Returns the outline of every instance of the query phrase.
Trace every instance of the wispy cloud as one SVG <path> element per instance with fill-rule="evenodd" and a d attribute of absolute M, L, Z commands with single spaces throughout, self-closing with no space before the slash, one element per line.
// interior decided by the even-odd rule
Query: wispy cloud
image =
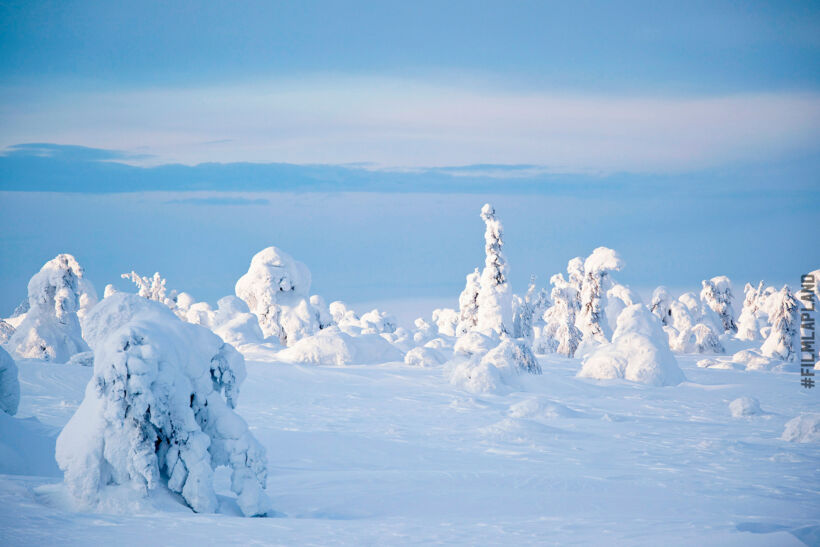
<path fill-rule="evenodd" d="M 85 146 L 140 151 L 140 157 L 123 158 L 131 163 L 147 164 L 245 161 L 260 162 L 323 163 L 370 162 L 382 167 L 403 167 L 516 164 L 562 172 L 679 172 L 739 162 L 775 160 L 817 149 L 820 138 L 820 95 L 812 93 L 778 93 L 688 97 L 612 96 L 565 92 L 506 89 L 501 87 L 370 77 L 315 77 L 252 84 L 117 91 L 21 94 L 17 88 L 10 94 L 19 105 L 5 101 L 7 92 L 0 89 L 5 108 L 0 109 L 0 145 L 40 141 L 75 143 Z"/>

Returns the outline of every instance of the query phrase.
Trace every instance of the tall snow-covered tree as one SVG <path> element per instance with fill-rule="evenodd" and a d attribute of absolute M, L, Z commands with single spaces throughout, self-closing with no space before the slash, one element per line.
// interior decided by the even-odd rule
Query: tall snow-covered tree
<path fill-rule="evenodd" d="M 670 306 L 672 299 L 669 294 L 667 288 L 663 286 L 658 286 L 653 292 L 650 306 L 650 310 L 655 316 L 659 318 L 663 326 L 668 326 L 672 324 L 671 310 Z"/>
<path fill-rule="evenodd" d="M 549 304 L 549 300 L 545 289 L 538 289 L 536 285 L 536 278 L 532 274 L 526 295 L 523 298 L 513 294 L 513 338 L 523 338 L 531 342 L 533 337 L 533 327 L 535 323 L 541 320 L 544 312 Z"/>
<path fill-rule="evenodd" d="M 763 281 L 760 281 L 757 287 L 747 283 L 744 289 L 745 295 L 742 310 L 737 322 L 737 338 L 741 340 L 754 341 L 760 339 L 760 300 L 764 287 Z"/>
<path fill-rule="evenodd" d="M 74 257 L 68 254 L 61 254 L 45 264 L 38 273 L 31 278 L 28 285 L 28 297 L 29 307 L 24 319 L 8 340 L 8 346 L 11 352 L 21 358 L 30 358 L 47 360 L 59 363 L 65 362 L 76 353 L 88 351 L 88 347 L 83 339 L 78 316 L 84 271 Z"/>
<path fill-rule="evenodd" d="M 547 314 L 547 324 L 542 332 L 542 339 L 539 343 L 539 348 L 543 351 L 552 351 L 568 357 L 573 357 L 582 339 L 582 334 L 576 325 L 576 312 L 577 290 L 573 284 L 564 280 L 561 273 L 552 276 L 550 281 L 553 286 L 551 293 L 553 305 Z"/>
<path fill-rule="evenodd" d="M 610 272 L 620 270 L 623 266 L 623 262 L 614 250 L 604 247 L 598 247 L 584 262 L 584 275 L 582 289 L 580 298 L 581 306 L 576 325 L 581 331 L 585 340 L 593 341 L 599 343 L 606 343 L 612 335 L 605 315 L 606 303 L 606 293 L 610 284 Z"/>
<path fill-rule="evenodd" d="M 768 357 L 778 358 L 787 361 L 796 361 L 800 353 L 800 322 L 798 310 L 798 303 L 789 286 L 785 285 L 780 291 L 773 296 L 773 300 L 770 304 L 771 313 L 769 317 L 771 329 L 767 338 L 761 347 L 761 352 Z"/>
<path fill-rule="evenodd" d="M 457 335 L 460 336 L 472 330 L 476 327 L 478 320 L 478 297 L 481 287 L 481 275 L 477 267 L 474 271 L 466 276 L 466 285 L 459 297 L 459 319 L 456 331 Z"/>
<path fill-rule="evenodd" d="M 717 276 L 710 279 L 702 281 L 702 290 L 700 294 L 701 301 L 710 309 L 717 314 L 720 320 L 723 332 L 733 333 L 737 331 L 732 303 L 734 299 L 731 288 L 731 283 L 728 277 L 724 276 Z"/>
<path fill-rule="evenodd" d="M 499 334 L 512 332 L 512 297 L 508 279 L 508 267 L 503 252 L 503 228 L 492 205 L 486 203 L 481 209 L 481 217 L 485 223 L 485 266 L 481 274 L 480 283 L 480 289 L 477 299 L 478 311 L 476 328 L 480 331 L 487 333 L 494 332 Z"/>
<path fill-rule="evenodd" d="M 237 504 L 245 516 L 262 515 L 270 509 L 265 489 L 266 473 L 265 451 L 250 432 L 244 420 L 233 411 L 245 373 L 243 358 L 235 349 L 206 328 L 183 322 L 164 305 L 131 294 L 119 293 L 110 296 L 90 312 L 85 323 L 87 335 L 94 352 L 94 374 L 86 388 L 84 400 L 57 438 L 56 459 L 64 473 L 69 492 L 86 505 L 96 505 L 104 488 L 125 485 L 145 495 L 162 484 L 177 494 L 196 512 L 214 512 L 218 507 L 212 476 L 216 467 L 225 466 L 231 469 L 231 489 L 237 496 Z"/>

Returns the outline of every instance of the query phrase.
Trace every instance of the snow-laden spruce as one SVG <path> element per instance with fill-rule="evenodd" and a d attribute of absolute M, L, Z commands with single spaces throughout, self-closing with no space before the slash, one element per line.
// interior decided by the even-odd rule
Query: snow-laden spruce
<path fill-rule="evenodd" d="M 761 301 L 764 289 L 764 284 L 761 280 L 757 287 L 747 283 L 744 288 L 744 300 L 742 310 L 737 322 L 737 332 L 736 337 L 741 340 L 750 341 L 756 341 L 761 339 L 760 331 L 765 321 L 761 319 L 764 314 L 761 309 Z"/>
<path fill-rule="evenodd" d="M 569 357 L 573 357 L 582 340 L 582 333 L 576 326 L 576 313 L 578 309 L 578 293 L 575 285 L 564 280 L 561 273 L 553 275 L 550 281 L 553 286 L 551 296 L 553 304 L 544 314 L 546 324 L 541 329 L 534 342 L 533 349 L 538 353 L 550 353 L 554 352 Z"/>
<path fill-rule="evenodd" d="M 499 334 L 512 334 L 512 295 L 508 281 L 508 267 L 503 252 L 503 228 L 492 205 L 488 203 L 482 207 L 481 216 L 485 223 L 485 265 L 480 277 L 480 288 L 476 301 L 478 307 L 476 328 L 486 334 L 493 332 Z"/>
<path fill-rule="evenodd" d="M 121 274 L 121 278 L 130 280 L 138 287 L 138 295 L 144 298 L 156 301 L 164 304 L 171 309 L 176 309 L 177 291 L 167 289 L 167 280 L 156 271 L 152 277 L 141 276 L 134 271 L 128 273 Z"/>
<path fill-rule="evenodd" d="M 597 247 L 584 262 L 583 267 L 584 274 L 580 297 L 581 308 L 577 318 L 577 325 L 583 334 L 584 342 L 607 343 L 611 337 L 611 331 L 606 316 L 606 294 L 611 285 L 610 272 L 619 271 L 623 266 L 623 262 L 619 256 L 614 250 L 604 247 Z"/>
<path fill-rule="evenodd" d="M 653 292 L 650 307 L 650 311 L 659 318 L 659 319 L 664 326 L 671 325 L 672 319 L 671 305 L 672 299 L 669 294 L 667 288 L 663 286 L 658 286 Z"/>
<path fill-rule="evenodd" d="M 466 276 L 466 281 L 465 288 L 461 293 L 459 297 L 459 318 L 456 330 L 456 335 L 461 336 L 474 329 L 478 322 L 478 298 L 481 287 L 481 275 L 477 267 L 474 271 Z"/>
<path fill-rule="evenodd" d="M 24 318 L 9 339 L 8 346 L 10 352 L 20 358 L 31 358 L 63 363 L 69 360 L 75 354 L 89 350 L 82 336 L 78 315 L 81 294 L 88 294 L 88 285 L 85 281 L 83 269 L 72 255 L 61 254 L 45 264 L 38 273 L 31 278 L 28 285 L 28 309 Z"/>
<path fill-rule="evenodd" d="M 550 304 L 546 289 L 538 289 L 535 282 L 536 277 L 532 274 L 526 295 L 522 298 L 517 295 L 513 295 L 513 338 L 524 338 L 531 344 L 534 337 L 534 327 L 542 323 L 542 316 Z"/>
<path fill-rule="evenodd" d="M 659 319 L 640 303 L 627 308 L 620 314 L 612 342 L 598 347 L 585 358 L 578 376 L 599 379 L 623 379 L 658 386 L 676 385 L 686 379 L 668 345 L 667 338 Z"/>
<path fill-rule="evenodd" d="M 673 351 L 681 353 L 724 353 L 725 351 L 718 334 L 717 314 L 707 307 L 701 305 L 693 293 L 684 293 L 676 300 L 669 303 L 669 311 L 671 323 L 663 327 L 668 337 L 669 346 Z"/>
<path fill-rule="evenodd" d="M 311 274 L 307 267 L 276 247 L 268 247 L 255 255 L 252 259 L 248 272 L 237 281 L 235 289 L 236 295 L 247 303 L 250 311 L 258 316 L 261 329 L 266 337 L 275 337 L 284 345 L 292 345 L 301 339 L 319 332 L 319 315 L 310 302 L 309 292 L 311 283 Z"/>
<path fill-rule="evenodd" d="M 541 374 L 542 370 L 530 348 L 524 341 L 511 338 L 506 334 L 501 334 L 498 340 L 493 336 L 487 336 L 476 331 L 458 339 L 456 353 L 461 355 L 448 363 L 445 371 L 451 383 L 473 393 L 487 393 L 505 391 L 516 384 L 518 376 L 522 374 Z M 475 344 L 468 349 L 464 344 L 469 339 Z"/>
<path fill-rule="evenodd" d="M 10 415 L 16 414 L 18 408 L 20 397 L 20 388 L 18 376 L 18 370 L 14 359 L 0 346 L 0 411 L 4 412 Z"/>
<path fill-rule="evenodd" d="M 237 503 L 244 516 L 263 515 L 270 509 L 264 488 L 266 483 L 266 459 L 264 449 L 252 435 L 243 419 L 233 411 L 245 373 L 243 357 L 206 328 L 181 321 L 165 305 L 131 294 L 117 293 L 103 300 L 86 318 L 86 336 L 94 351 L 94 373 L 80 406 L 61 432 L 57 442 L 56 458 L 71 494 L 86 506 L 104 506 L 111 488 L 126 487 L 144 495 L 163 486 L 176 493 L 196 512 L 213 512 L 218 508 L 213 482 L 214 469 L 220 465 L 231 468 L 231 489 L 237 496 Z"/>
<path fill-rule="evenodd" d="M 772 297 L 769 304 L 771 329 L 767 338 L 761 347 L 761 351 L 764 356 L 776 358 L 789 362 L 798 361 L 800 352 L 800 320 L 798 310 L 798 304 L 788 284 Z"/>
<path fill-rule="evenodd" d="M 702 302 L 719 317 L 723 332 L 733 333 L 737 332 L 737 326 L 735 322 L 733 303 L 734 299 L 731 288 L 731 283 L 728 277 L 724 276 L 718 276 L 710 279 L 702 281 L 702 289 L 700 295 Z"/>

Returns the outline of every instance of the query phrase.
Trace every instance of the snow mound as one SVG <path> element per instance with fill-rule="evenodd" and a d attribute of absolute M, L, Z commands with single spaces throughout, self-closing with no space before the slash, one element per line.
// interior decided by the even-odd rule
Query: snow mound
<path fill-rule="evenodd" d="M 11 356 L 0 346 L 0 413 L 6 413 L 10 415 L 16 414 L 18 408 L 20 397 L 20 387 L 18 377 L 18 370 L 15 362 Z"/>
<path fill-rule="evenodd" d="M 311 283 L 311 274 L 307 267 L 276 247 L 268 247 L 255 255 L 252 259 L 248 272 L 237 281 L 235 289 L 236 296 L 245 301 L 250 309 L 258 318 L 263 335 L 277 337 L 283 345 L 292 345 L 301 339 L 315 334 L 319 329 L 319 315 L 310 302 L 309 292 Z"/>
<path fill-rule="evenodd" d="M 527 345 L 521 341 L 503 335 L 501 341 L 494 347 L 482 355 L 474 354 L 467 359 L 461 358 L 454 361 L 446 370 L 451 383 L 473 393 L 505 392 L 518 385 L 518 376 L 523 373 L 542 374 L 540 365 Z"/>
<path fill-rule="evenodd" d="M 237 496 L 237 504 L 246 516 L 265 514 L 270 507 L 264 489 L 267 474 L 264 449 L 251 434 L 244 420 L 233 411 L 245 373 L 243 357 L 206 328 L 181 321 L 167 306 L 136 295 L 117 293 L 105 298 L 87 317 L 91 343 L 95 353 L 93 377 L 86 387 L 84 400 L 57 438 L 56 458 L 71 494 L 84 505 L 92 507 L 109 497 L 110 489 L 121 486 L 146 496 L 165 487 L 179 495 L 195 512 L 214 512 L 218 506 L 213 484 L 213 469 L 221 465 L 231 468 L 231 489 Z"/>
<path fill-rule="evenodd" d="M 781 439 L 786 441 L 803 443 L 820 441 L 820 414 L 814 413 L 803 414 L 793 419 L 786 423 Z"/>
<path fill-rule="evenodd" d="M 341 330 L 336 325 L 322 330 L 314 335 L 300 340 L 293 345 L 278 352 L 276 356 L 278 360 L 295 363 L 308 363 L 321 365 L 374 364 L 389 362 L 402 361 L 404 357 L 401 351 L 392 345 L 378 334 L 364 334 L 357 336 L 353 336 Z"/>
<path fill-rule="evenodd" d="M 508 415 L 513 418 L 539 420 L 552 420 L 558 418 L 575 418 L 584 417 L 581 413 L 571 409 L 562 404 L 544 400 L 539 398 L 529 398 L 509 406 Z"/>
<path fill-rule="evenodd" d="M 621 378 L 636 382 L 659 386 L 676 385 L 685 380 L 684 376 L 668 346 L 667 338 L 657 317 L 642 305 L 636 304 L 624 309 L 618 319 L 612 343 L 603 345 L 596 349 L 585 358 L 579 377 L 602 379 L 612 379 Z"/>
<path fill-rule="evenodd" d="M 406 365 L 425 367 L 431 367 L 443 364 L 447 360 L 442 353 L 430 347 L 423 346 L 421 347 L 417 347 L 409 351 L 405 356 L 404 361 Z"/>
<path fill-rule="evenodd" d="M 729 407 L 732 417 L 737 418 L 761 414 L 762 412 L 759 402 L 756 398 L 745 396 L 733 400 L 729 405 Z"/>
<path fill-rule="evenodd" d="M 454 351 L 456 354 L 468 357 L 475 355 L 481 355 L 485 354 L 498 343 L 498 339 L 493 337 L 488 336 L 476 331 L 470 331 L 456 339 L 454 346 Z"/>
<path fill-rule="evenodd" d="M 742 350 L 734 354 L 731 359 L 732 362 L 742 366 L 747 370 L 772 370 L 784 363 L 781 360 L 765 356 L 759 350 L 750 349 Z"/>
<path fill-rule="evenodd" d="M 23 320 L 11 336 L 8 343 L 11 353 L 23 358 L 30 358 L 65 363 L 73 354 L 89 350 L 82 337 L 78 315 L 81 294 L 89 286 L 83 282 L 83 270 L 74 257 L 68 254 L 61 254 L 45 264 L 38 273 L 31 278 L 28 285 L 28 297 L 29 309 Z"/>
<path fill-rule="evenodd" d="M 35 418 L 18 419 L 0 411 L 0 474 L 60 477 L 61 473 L 54 460 L 55 440 L 57 436 L 57 429 L 43 424 Z"/>

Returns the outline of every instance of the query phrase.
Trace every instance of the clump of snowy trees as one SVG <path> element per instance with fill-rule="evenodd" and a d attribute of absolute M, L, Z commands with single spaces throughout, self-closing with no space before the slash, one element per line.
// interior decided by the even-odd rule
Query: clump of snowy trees
<path fill-rule="evenodd" d="M 124 486 L 146 495 L 161 486 L 179 494 L 195 512 L 214 512 L 218 506 L 213 484 L 214 468 L 225 465 L 231 469 L 231 487 L 245 516 L 264 515 L 270 508 L 265 492 L 266 472 L 265 451 L 249 431 L 245 422 L 234 411 L 245 374 L 243 357 L 231 346 L 205 328 L 181 321 L 166 306 L 135 295 L 119 293 L 110 296 L 92 310 L 87 319 L 86 335 L 94 351 L 94 374 L 86 389 L 85 398 L 58 438 L 56 457 L 70 492 L 79 500 L 89 505 L 104 504 L 109 487 Z"/>

